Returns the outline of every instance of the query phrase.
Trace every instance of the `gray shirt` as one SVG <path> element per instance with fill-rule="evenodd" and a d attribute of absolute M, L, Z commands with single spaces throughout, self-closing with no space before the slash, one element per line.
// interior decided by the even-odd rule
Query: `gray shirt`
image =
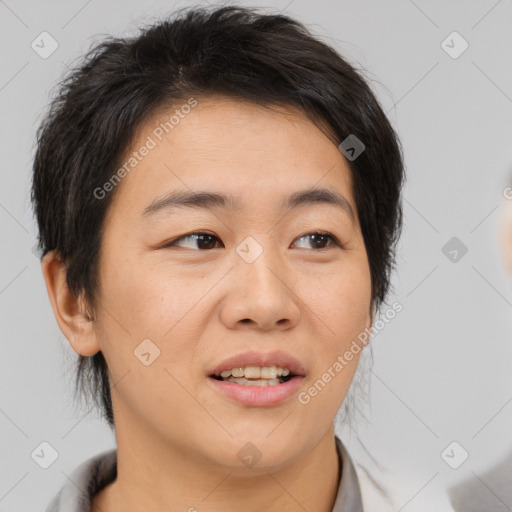
<path fill-rule="evenodd" d="M 479 512 L 483 511 L 502 512 L 512 511 L 512 453 L 509 453 L 504 459 L 484 473 L 479 475 L 475 473 L 473 477 L 468 480 L 461 482 L 449 489 L 449 494 L 451 503 L 456 512 Z"/>
<path fill-rule="evenodd" d="M 117 476 L 117 450 L 113 449 L 101 453 L 87 460 L 77 467 L 70 476 L 70 478 L 54 497 L 44 512 L 90 512 L 93 497 L 103 488 L 115 480 Z M 341 471 L 341 477 L 334 506 L 331 512 L 363 512 L 361 494 L 358 479 L 351 459 L 340 439 L 336 436 L 336 445 Z"/>

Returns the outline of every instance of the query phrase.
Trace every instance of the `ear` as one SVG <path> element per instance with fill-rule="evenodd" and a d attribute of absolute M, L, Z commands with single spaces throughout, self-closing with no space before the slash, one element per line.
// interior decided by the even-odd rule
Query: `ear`
<path fill-rule="evenodd" d="M 367 322 L 365 326 L 369 331 L 370 329 L 373 324 L 374 315 L 375 313 L 374 309 L 374 305 L 373 302 L 370 306 L 370 309 Z"/>
<path fill-rule="evenodd" d="M 365 327 L 365 331 L 362 332 L 368 333 L 370 331 L 373 324 L 374 315 L 375 315 L 374 307 L 374 303 L 372 302 L 370 306 L 366 320 Z M 368 337 L 364 343 L 363 348 L 362 346 L 363 349 L 367 347 L 371 341 L 371 337 Z"/>
<path fill-rule="evenodd" d="M 66 281 L 67 270 L 61 261 L 59 254 L 55 251 L 49 251 L 43 258 L 41 264 L 47 290 L 56 320 L 62 332 L 68 340 L 74 351 L 83 356 L 91 356 L 98 352 L 101 348 L 98 343 L 93 320 L 87 315 L 85 302 L 82 296 L 76 297 L 68 287 Z"/>
<path fill-rule="evenodd" d="M 512 278 L 512 200 L 508 199 L 503 201 L 500 231 L 500 242 L 501 256 L 506 269 Z"/>

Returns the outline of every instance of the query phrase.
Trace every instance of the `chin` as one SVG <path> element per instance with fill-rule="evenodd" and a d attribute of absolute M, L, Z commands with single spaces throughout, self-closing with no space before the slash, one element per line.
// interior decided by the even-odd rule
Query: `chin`
<path fill-rule="evenodd" d="M 234 435 L 232 431 L 229 432 L 234 436 L 229 438 L 228 434 L 222 433 L 214 439 L 201 440 L 201 449 L 209 453 L 209 457 L 218 463 L 226 465 L 230 467 L 239 467 L 244 464 L 248 466 L 273 466 L 281 464 L 286 459 L 293 459 L 298 448 L 298 443 L 292 438 L 276 432 L 268 435 L 271 430 L 266 428 L 259 431 L 255 431 L 253 435 L 247 432 L 243 435 Z"/>

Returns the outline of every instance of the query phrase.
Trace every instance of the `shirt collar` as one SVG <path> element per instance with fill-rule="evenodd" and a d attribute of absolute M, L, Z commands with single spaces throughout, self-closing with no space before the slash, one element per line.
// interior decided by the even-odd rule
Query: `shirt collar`
<path fill-rule="evenodd" d="M 345 447 L 339 438 L 335 437 L 340 467 L 342 473 L 338 489 L 336 498 L 332 512 L 363 512 L 362 500 L 358 478 L 352 461 Z"/>

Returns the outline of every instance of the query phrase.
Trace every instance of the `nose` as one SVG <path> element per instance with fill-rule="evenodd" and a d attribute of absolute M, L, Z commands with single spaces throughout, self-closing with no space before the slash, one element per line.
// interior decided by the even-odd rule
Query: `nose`
<path fill-rule="evenodd" d="M 265 331 L 269 331 L 273 329 L 286 330 L 292 328 L 298 324 L 300 317 L 300 300 L 294 291 L 294 276 L 291 269 L 285 267 L 280 255 L 272 255 L 269 251 L 265 251 L 254 261 L 249 263 L 236 254 L 234 258 L 234 267 L 230 274 L 229 288 L 221 310 L 221 319 L 227 328 L 234 329 L 243 327 Z"/>

